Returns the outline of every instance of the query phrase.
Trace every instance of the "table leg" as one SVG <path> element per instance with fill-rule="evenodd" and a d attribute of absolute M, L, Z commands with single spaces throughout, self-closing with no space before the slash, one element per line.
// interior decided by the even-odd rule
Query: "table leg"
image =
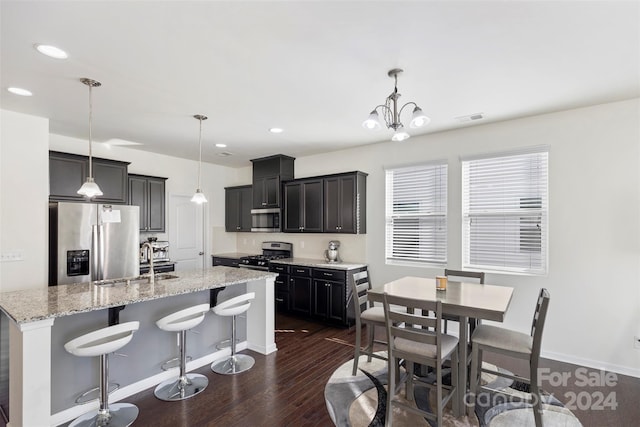
<path fill-rule="evenodd" d="M 459 357 L 458 364 L 458 414 L 454 414 L 454 416 L 459 417 L 466 413 L 465 404 L 465 395 L 467 392 L 467 353 L 468 349 L 467 345 L 468 339 L 467 329 L 468 317 L 464 316 L 459 316 L 459 338 L 458 353 Z"/>

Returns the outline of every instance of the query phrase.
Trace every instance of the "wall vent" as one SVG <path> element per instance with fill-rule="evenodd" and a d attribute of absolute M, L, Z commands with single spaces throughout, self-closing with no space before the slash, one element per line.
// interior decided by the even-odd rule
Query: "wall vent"
<path fill-rule="evenodd" d="M 224 151 L 226 152 L 222 152 L 218 153 L 218 156 L 225 157 L 232 156 L 232 153 L 230 152 Z"/>
<path fill-rule="evenodd" d="M 480 120 L 484 118 L 484 116 L 482 112 L 478 113 L 476 113 L 469 115 L 457 117 L 455 119 L 462 123 L 465 123 L 473 121 Z"/>

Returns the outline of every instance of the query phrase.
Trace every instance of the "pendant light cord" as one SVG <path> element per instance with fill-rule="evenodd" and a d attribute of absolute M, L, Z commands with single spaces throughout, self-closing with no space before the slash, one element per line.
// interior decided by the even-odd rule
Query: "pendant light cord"
<path fill-rule="evenodd" d="M 93 178 L 92 169 L 92 84 L 89 84 L 89 140 L 89 177 Z"/>
<path fill-rule="evenodd" d="M 202 188 L 201 187 L 200 185 L 201 183 L 201 161 L 202 145 L 202 118 L 199 118 L 199 124 L 200 122 L 199 129 L 199 153 L 198 174 L 198 189 Z"/>

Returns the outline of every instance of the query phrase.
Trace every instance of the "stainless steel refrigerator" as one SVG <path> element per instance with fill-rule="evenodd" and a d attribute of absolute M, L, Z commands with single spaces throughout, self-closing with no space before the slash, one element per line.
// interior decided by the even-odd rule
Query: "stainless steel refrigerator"
<path fill-rule="evenodd" d="M 79 203 L 53 202 L 49 206 L 49 286 L 114 278 L 139 276 L 139 206 Z"/>

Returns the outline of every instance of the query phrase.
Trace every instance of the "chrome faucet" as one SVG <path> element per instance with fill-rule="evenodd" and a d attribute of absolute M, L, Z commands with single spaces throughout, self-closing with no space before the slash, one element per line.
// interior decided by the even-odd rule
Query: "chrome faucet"
<path fill-rule="evenodd" d="M 154 279 L 155 275 L 154 270 L 154 262 L 153 249 L 150 242 L 144 242 L 142 246 L 142 249 L 147 248 L 149 256 L 148 257 L 150 266 L 148 276 L 149 274 L 149 282 L 150 284 L 154 284 Z"/>

